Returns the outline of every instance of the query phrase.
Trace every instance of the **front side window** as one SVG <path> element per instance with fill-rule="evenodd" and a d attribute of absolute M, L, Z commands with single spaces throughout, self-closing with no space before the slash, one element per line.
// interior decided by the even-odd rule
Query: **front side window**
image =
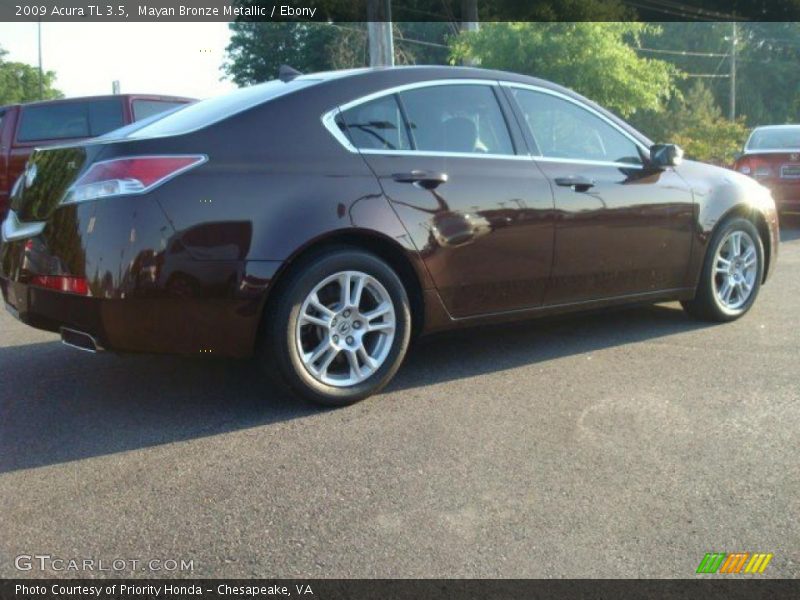
<path fill-rule="evenodd" d="M 512 94 L 516 100 L 535 143 L 543 157 L 570 160 L 584 160 L 641 164 L 641 160 L 635 143 L 614 127 L 598 116 L 574 103 L 551 94 L 518 88 L 512 88 Z"/>
<path fill-rule="evenodd" d="M 360 149 L 401 150 L 410 150 L 411 146 L 406 128 L 395 95 L 389 95 L 354 107 L 342 112 L 338 119 L 339 127 L 346 131 L 353 145 Z"/>
<path fill-rule="evenodd" d="M 514 149 L 506 123 L 493 90 L 487 85 L 454 84 L 425 87 L 402 92 L 398 95 L 408 116 L 409 127 L 416 149 L 422 151 L 514 155 Z"/>

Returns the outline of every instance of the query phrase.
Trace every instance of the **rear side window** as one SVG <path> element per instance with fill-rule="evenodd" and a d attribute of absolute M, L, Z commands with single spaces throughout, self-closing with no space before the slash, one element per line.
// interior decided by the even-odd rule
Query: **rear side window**
<path fill-rule="evenodd" d="M 83 102 L 70 102 L 24 107 L 17 140 L 23 142 L 56 139 L 81 138 L 99 136 L 123 125 L 122 99 L 112 99 Z"/>
<path fill-rule="evenodd" d="M 164 101 L 158 100 L 136 99 L 132 101 L 133 115 L 133 120 L 138 121 L 142 120 L 184 104 L 184 102 Z"/>
<path fill-rule="evenodd" d="M 361 149 L 407 150 L 411 149 L 409 137 L 395 95 L 390 95 L 354 107 L 343 112 L 339 118 L 339 127 L 346 130 L 354 146 Z"/>
<path fill-rule="evenodd" d="M 508 128 L 493 90 L 487 85 L 458 84 L 427 87 L 401 92 L 399 96 L 408 118 L 411 135 L 417 150 L 423 151 L 514 155 L 514 150 Z"/>

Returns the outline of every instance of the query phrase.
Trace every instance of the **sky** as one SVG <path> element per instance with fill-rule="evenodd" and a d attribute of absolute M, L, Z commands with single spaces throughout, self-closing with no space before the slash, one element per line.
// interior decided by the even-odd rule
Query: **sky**
<path fill-rule="evenodd" d="M 222 94 L 237 87 L 231 81 L 219 81 L 223 74 L 220 69 L 229 37 L 228 23 L 58 23 L 46 22 L 41 24 L 43 69 L 57 72 L 56 86 L 66 97 L 111 94 L 113 80 L 120 80 L 121 93 L 156 93 L 201 98 Z M 37 23 L 4 23 L 0 24 L 0 46 L 8 51 L 7 60 L 38 65 Z"/>

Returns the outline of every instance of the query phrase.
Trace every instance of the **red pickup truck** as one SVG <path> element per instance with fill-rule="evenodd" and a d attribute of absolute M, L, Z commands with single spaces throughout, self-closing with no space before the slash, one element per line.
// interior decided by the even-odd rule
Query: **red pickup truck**
<path fill-rule="evenodd" d="M 4 106 L 0 107 L 0 223 L 4 218 L 8 208 L 10 190 L 25 167 L 28 158 L 35 148 L 61 144 L 98 136 L 123 126 L 152 116 L 180 105 L 193 102 L 193 99 L 172 96 L 123 94 L 118 95 L 75 98 Z"/>

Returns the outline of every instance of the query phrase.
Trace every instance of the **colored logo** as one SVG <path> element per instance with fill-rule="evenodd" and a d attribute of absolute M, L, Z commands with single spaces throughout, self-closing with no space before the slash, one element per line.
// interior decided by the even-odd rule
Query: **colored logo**
<path fill-rule="evenodd" d="M 738 553 L 706 553 L 704 557 L 697 568 L 696 573 L 711 573 L 730 574 L 749 573 L 754 574 L 759 573 L 763 573 L 769 563 L 773 557 L 773 553 L 754 553 L 740 552 Z"/>

